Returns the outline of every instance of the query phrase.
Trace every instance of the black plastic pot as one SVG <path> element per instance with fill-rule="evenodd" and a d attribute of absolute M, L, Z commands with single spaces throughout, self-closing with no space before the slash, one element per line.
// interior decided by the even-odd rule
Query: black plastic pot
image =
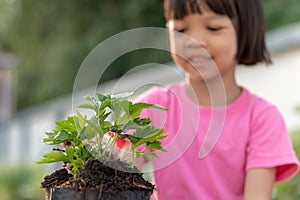
<path fill-rule="evenodd" d="M 149 200 L 151 195 L 151 191 L 147 190 L 132 190 L 122 191 L 115 193 L 108 192 L 102 191 L 95 189 L 84 189 L 79 191 L 75 191 L 69 188 L 46 188 L 46 200 Z"/>

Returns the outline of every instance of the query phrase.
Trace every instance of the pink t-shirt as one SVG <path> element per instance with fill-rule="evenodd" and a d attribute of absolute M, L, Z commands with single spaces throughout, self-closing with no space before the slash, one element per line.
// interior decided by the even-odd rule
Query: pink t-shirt
<path fill-rule="evenodd" d="M 162 141 L 168 152 L 158 152 L 159 158 L 154 159 L 155 181 L 159 200 L 197 200 L 201 199 L 208 200 L 242 200 L 245 176 L 245 172 L 249 169 L 263 167 L 276 167 L 276 181 L 283 181 L 295 175 L 300 166 L 293 150 L 292 145 L 283 120 L 278 110 L 274 106 L 244 89 L 239 98 L 232 104 L 223 108 L 219 107 L 214 109 L 197 105 L 187 96 L 184 82 L 162 87 L 154 87 L 142 95 L 138 100 L 144 102 L 160 105 L 170 109 L 166 111 L 154 109 L 148 109 L 141 113 L 143 117 L 150 115 L 154 126 L 165 126 L 165 132 L 170 135 Z"/>

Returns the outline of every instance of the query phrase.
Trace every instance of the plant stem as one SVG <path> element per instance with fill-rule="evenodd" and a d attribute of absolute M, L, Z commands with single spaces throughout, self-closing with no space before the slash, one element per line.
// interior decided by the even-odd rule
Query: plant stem
<path fill-rule="evenodd" d="M 115 144 L 116 138 L 114 138 L 110 136 L 109 137 L 109 138 L 102 153 L 102 157 L 104 160 L 108 160 L 111 155 L 112 151 L 111 146 Z M 106 154 L 107 151 L 109 154 L 108 158 L 105 154 Z"/>

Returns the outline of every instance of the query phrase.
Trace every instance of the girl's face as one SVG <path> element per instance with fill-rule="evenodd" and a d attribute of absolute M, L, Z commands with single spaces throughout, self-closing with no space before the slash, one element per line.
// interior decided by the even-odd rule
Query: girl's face
<path fill-rule="evenodd" d="M 213 12 L 205 6 L 201 6 L 202 14 L 195 14 L 191 13 L 182 19 L 167 19 L 167 27 L 170 31 L 170 44 L 172 52 L 172 56 L 175 62 L 184 69 L 188 77 L 189 78 L 195 81 L 203 80 L 207 81 L 217 77 L 219 72 L 223 79 L 227 77 L 233 78 L 234 74 L 234 69 L 237 63 L 236 59 L 237 47 L 237 35 L 233 24 L 229 17 L 225 15 L 219 15 Z M 173 30 L 177 31 L 184 34 L 175 33 Z M 165 7 L 165 11 L 168 12 L 168 8 Z"/>

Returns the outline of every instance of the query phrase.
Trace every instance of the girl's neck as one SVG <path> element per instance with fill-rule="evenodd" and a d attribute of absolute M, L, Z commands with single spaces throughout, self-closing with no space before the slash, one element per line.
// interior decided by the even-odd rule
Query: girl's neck
<path fill-rule="evenodd" d="M 187 76 L 187 93 L 191 100 L 199 105 L 206 106 L 216 107 L 220 107 L 232 104 L 233 102 L 237 100 L 240 95 L 242 91 L 242 90 L 237 84 L 235 80 L 229 81 L 223 80 L 213 80 L 208 82 L 202 81 L 193 81 L 191 78 L 190 80 Z"/>

